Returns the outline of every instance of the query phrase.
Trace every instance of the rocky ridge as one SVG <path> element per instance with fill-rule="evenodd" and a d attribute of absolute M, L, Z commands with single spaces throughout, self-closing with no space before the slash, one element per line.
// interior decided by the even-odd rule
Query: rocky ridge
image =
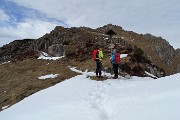
<path fill-rule="evenodd" d="M 180 49 L 175 50 L 166 40 L 160 37 L 157 37 L 150 34 L 138 34 L 132 31 L 125 31 L 122 27 L 110 24 L 100 27 L 96 29 L 93 29 L 85 27 L 79 27 L 65 28 L 61 26 L 58 26 L 48 34 L 46 34 L 40 38 L 36 40 L 30 39 L 21 40 L 17 40 L 11 43 L 0 48 L 0 62 L 21 60 L 27 58 L 36 58 L 41 50 L 53 56 L 65 56 L 70 59 L 81 62 L 86 60 L 91 59 L 92 50 L 97 46 L 101 46 L 107 58 L 109 53 L 109 45 L 112 41 L 116 49 L 121 53 L 127 53 L 129 57 L 125 59 L 123 64 L 128 68 L 129 73 L 133 75 L 139 75 L 139 73 L 133 73 L 134 66 L 138 67 L 143 71 L 147 70 L 151 73 L 156 75 L 160 77 L 164 75 L 168 75 L 180 72 Z M 138 56 L 135 56 L 134 52 L 136 48 L 138 48 L 143 51 L 143 55 L 140 55 L 141 61 L 136 60 L 132 61 Z M 105 34 L 108 30 L 112 30 L 116 32 L 116 35 L 110 40 L 109 36 Z M 142 63 L 145 61 L 150 61 L 147 63 Z M 151 66 L 151 70 L 150 68 L 146 66 Z M 147 60 L 141 60 L 145 58 Z M 162 72 L 156 72 L 160 70 Z M 141 76 L 145 73 L 143 72 Z"/>

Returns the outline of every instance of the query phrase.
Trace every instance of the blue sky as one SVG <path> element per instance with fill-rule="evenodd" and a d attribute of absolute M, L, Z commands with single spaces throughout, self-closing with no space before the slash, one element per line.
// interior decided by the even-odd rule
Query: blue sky
<path fill-rule="evenodd" d="M 180 1 L 178 0 L 140 0 L 76 0 L 20 0 L 0 0 L 0 17 L 1 15 L 0 24 L 0 46 L 1 46 L 10 42 L 17 39 L 33 38 L 36 39 L 53 30 L 55 26 L 74 27 L 84 26 L 94 28 L 100 27 L 106 24 L 110 23 L 121 26 L 126 30 L 130 30 L 139 33 L 149 33 L 156 36 L 160 36 L 165 39 L 175 48 L 180 48 L 180 37 L 179 33 L 180 29 Z"/>

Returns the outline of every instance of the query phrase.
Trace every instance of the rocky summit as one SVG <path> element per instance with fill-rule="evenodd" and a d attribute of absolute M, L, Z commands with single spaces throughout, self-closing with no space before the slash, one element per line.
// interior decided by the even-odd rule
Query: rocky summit
<path fill-rule="evenodd" d="M 42 51 L 47 53 L 52 56 L 66 56 L 67 59 L 73 60 L 77 62 L 81 62 L 86 61 L 92 57 L 92 52 L 94 48 L 98 46 L 103 48 L 103 51 L 105 55 L 105 63 L 108 61 L 109 55 L 110 47 L 112 47 L 122 54 L 128 54 L 128 56 L 122 59 L 121 65 L 121 69 L 131 75 L 144 76 L 145 71 L 146 71 L 158 77 L 160 77 L 180 72 L 180 49 L 175 50 L 164 38 L 158 37 L 152 35 L 148 33 L 146 34 L 139 34 L 132 31 L 125 31 L 122 27 L 115 25 L 109 24 L 102 27 L 96 28 L 98 29 L 93 29 L 85 27 L 79 27 L 65 28 L 61 26 L 54 27 L 55 29 L 38 39 L 32 39 L 16 40 L 0 48 L 0 63 L 11 61 L 16 61 L 23 60 L 29 58 L 37 58 Z M 116 34 L 112 36 L 105 34 L 110 30 L 114 31 Z M 105 64 L 105 67 L 107 68 L 107 72 L 109 66 Z M 88 64 L 86 64 L 86 65 L 88 69 Z"/>

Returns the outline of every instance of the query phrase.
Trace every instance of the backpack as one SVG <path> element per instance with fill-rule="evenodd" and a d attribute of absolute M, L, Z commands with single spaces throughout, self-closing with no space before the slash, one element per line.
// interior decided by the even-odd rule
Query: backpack
<path fill-rule="evenodd" d="M 117 53 L 115 55 L 115 63 L 118 64 L 119 64 L 121 60 L 120 59 L 120 55 L 121 54 Z"/>
<path fill-rule="evenodd" d="M 97 49 L 93 51 L 93 59 L 95 62 L 97 57 L 98 58 L 99 51 Z"/>

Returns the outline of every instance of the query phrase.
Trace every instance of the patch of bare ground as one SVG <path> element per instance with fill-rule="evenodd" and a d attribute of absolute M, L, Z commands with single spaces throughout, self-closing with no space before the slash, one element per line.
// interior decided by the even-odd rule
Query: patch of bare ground
<path fill-rule="evenodd" d="M 3 109 L 1 108 L 8 105 L 10 106 L 18 102 L 28 96 L 36 92 L 54 85 L 65 80 L 75 76 L 79 74 L 72 71 L 67 67 L 66 62 L 64 62 L 60 60 L 53 61 L 47 60 L 27 59 L 22 61 L 12 62 L 6 64 L 0 65 L 0 111 Z M 37 77 L 43 76 L 49 74 L 59 74 L 57 78 L 50 78 L 43 80 L 41 80 Z"/>
<path fill-rule="evenodd" d="M 100 77 L 94 76 L 90 76 L 88 77 L 92 80 L 101 81 L 103 81 L 108 79 L 108 77 L 104 76 Z"/>

